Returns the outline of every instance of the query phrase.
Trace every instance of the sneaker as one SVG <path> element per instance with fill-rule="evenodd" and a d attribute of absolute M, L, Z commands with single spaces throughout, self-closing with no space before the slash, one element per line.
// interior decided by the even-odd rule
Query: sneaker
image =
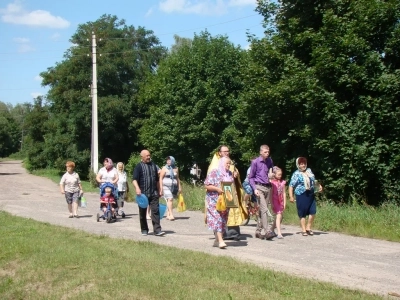
<path fill-rule="evenodd" d="M 270 240 L 274 238 L 276 236 L 272 233 L 274 232 L 269 231 L 265 236 L 266 241 L 267 240 Z"/>
<path fill-rule="evenodd" d="M 283 239 L 283 236 L 281 235 L 277 235 L 278 240 L 279 239 Z"/>
<path fill-rule="evenodd" d="M 148 231 L 144 230 L 142 230 L 141 233 L 142 236 L 147 236 L 148 235 Z"/>
<path fill-rule="evenodd" d="M 157 232 L 156 231 L 155 236 L 161 236 L 165 235 L 165 232 L 161 231 Z"/>

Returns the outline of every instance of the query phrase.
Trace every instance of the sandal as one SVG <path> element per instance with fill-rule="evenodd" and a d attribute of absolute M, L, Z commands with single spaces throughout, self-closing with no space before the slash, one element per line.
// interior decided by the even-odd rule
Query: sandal
<path fill-rule="evenodd" d="M 306 233 L 311 236 L 315 235 L 314 234 L 312 230 L 306 230 Z"/>
<path fill-rule="evenodd" d="M 302 232 L 302 236 L 308 236 L 307 230 L 306 232 Z"/>

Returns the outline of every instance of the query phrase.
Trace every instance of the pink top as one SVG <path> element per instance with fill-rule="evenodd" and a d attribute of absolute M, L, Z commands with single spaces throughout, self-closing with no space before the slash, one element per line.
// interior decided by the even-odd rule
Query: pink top
<path fill-rule="evenodd" d="M 271 179 L 272 189 L 272 206 L 274 213 L 282 213 L 284 209 L 284 197 L 286 180 L 279 180 L 273 179 L 272 181 Z"/>

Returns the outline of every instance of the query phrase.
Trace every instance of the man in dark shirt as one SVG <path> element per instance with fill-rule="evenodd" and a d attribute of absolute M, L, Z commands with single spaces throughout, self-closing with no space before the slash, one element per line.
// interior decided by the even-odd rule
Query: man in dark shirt
<path fill-rule="evenodd" d="M 150 151 L 146 150 L 142 150 L 140 154 L 141 158 L 141 162 L 135 166 L 133 174 L 133 184 L 135 188 L 137 196 L 144 194 L 148 198 L 149 204 L 151 211 L 151 218 L 153 226 L 154 235 L 158 236 L 162 236 L 166 233 L 161 230 L 160 220 L 159 205 L 160 190 L 158 182 L 159 178 L 156 165 L 151 161 Z M 149 230 L 146 217 L 147 208 L 143 208 L 139 207 L 139 214 L 140 220 L 141 232 L 144 236 L 148 235 Z"/>
<path fill-rule="evenodd" d="M 269 181 L 269 177 L 272 175 L 273 163 L 272 159 L 269 157 L 270 151 L 269 146 L 263 144 L 260 148 L 260 156 L 252 161 L 251 168 L 249 176 L 249 180 L 250 184 L 253 189 L 254 193 L 257 197 L 259 202 L 260 212 L 260 218 L 258 222 L 255 237 L 263 239 L 271 239 L 275 236 L 269 224 L 269 223 L 273 221 L 272 215 L 267 207 L 271 205 L 271 184 Z M 264 234 L 261 232 L 264 231 Z"/>

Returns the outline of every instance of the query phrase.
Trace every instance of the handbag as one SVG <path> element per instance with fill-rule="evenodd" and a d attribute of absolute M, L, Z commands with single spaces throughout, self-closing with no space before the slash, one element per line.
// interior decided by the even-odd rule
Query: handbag
<path fill-rule="evenodd" d="M 184 212 L 186 209 L 186 207 L 183 196 L 182 194 L 179 194 L 178 201 L 177 211 L 180 212 Z"/>
<path fill-rule="evenodd" d="M 218 211 L 225 211 L 227 209 L 225 199 L 223 195 L 224 194 L 220 194 L 217 200 L 216 209 Z"/>
<path fill-rule="evenodd" d="M 176 184 L 172 184 L 171 191 L 171 192 L 173 195 L 177 195 L 178 193 L 178 185 Z"/>

